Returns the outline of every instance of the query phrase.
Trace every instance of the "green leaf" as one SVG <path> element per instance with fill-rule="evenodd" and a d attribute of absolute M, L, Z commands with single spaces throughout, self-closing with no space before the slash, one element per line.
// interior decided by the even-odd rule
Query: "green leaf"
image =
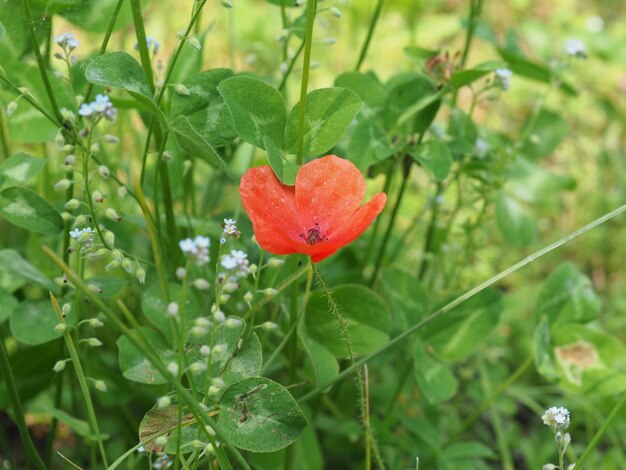
<path fill-rule="evenodd" d="M 158 328 L 171 343 L 173 339 L 173 328 L 172 319 L 167 313 L 167 304 L 159 283 L 154 283 L 143 293 L 142 300 L 142 310 L 144 314 L 153 325 Z M 191 326 L 200 313 L 200 307 L 194 295 L 186 295 L 185 299 L 184 312 L 187 323 L 183 327 L 186 332 Z M 174 301 L 178 301 L 181 296 L 182 287 L 178 284 L 170 283 L 169 288 L 170 298 Z M 178 308 L 184 308 L 181 304 Z"/>
<path fill-rule="evenodd" d="M 186 116 L 190 126 L 210 145 L 214 147 L 224 146 L 236 138 L 237 134 L 229 111 L 222 97 L 217 90 L 218 83 L 234 75 L 230 69 L 221 68 L 204 71 L 190 76 L 181 82 L 189 91 L 189 95 L 173 93 L 170 115 L 172 119 L 178 116 Z"/>
<path fill-rule="evenodd" d="M 257 147 L 265 149 L 263 139 L 268 136 L 280 148 L 284 148 L 285 128 L 287 119 L 286 112 L 286 104 L 282 95 L 273 87 L 264 81 L 248 76 L 235 76 L 222 81 L 218 86 L 218 90 L 224 99 L 232 117 L 236 129 L 240 137 L 245 141 Z"/>
<path fill-rule="evenodd" d="M 458 387 L 458 382 L 449 367 L 432 358 L 421 345 L 415 353 L 414 373 L 420 389 L 430 404 L 436 404 L 441 403 L 450 399 L 456 394 Z"/>
<path fill-rule="evenodd" d="M 448 176 L 452 165 L 452 155 L 449 148 L 445 143 L 435 140 L 434 139 L 409 149 L 410 156 L 430 172 L 434 176 L 436 181 L 441 182 Z"/>
<path fill-rule="evenodd" d="M 47 202 L 35 192 L 19 186 L 7 188 L 0 192 L 0 213 L 8 222 L 33 232 L 49 235 L 55 235 L 61 232 L 64 227 L 64 222 L 59 213 Z"/>
<path fill-rule="evenodd" d="M 0 324 L 4 322 L 13 312 L 18 306 L 18 302 L 16 298 L 11 294 L 1 289 L 0 290 L 0 304 L 3 308 L 0 308 Z"/>
<path fill-rule="evenodd" d="M 178 432 L 179 414 L 179 409 L 178 405 L 172 405 L 161 408 L 157 404 L 145 414 L 139 425 L 138 432 L 140 442 L 141 441 L 151 440 L 144 447 L 147 452 L 166 452 L 170 454 L 176 454 L 179 440 Z M 193 441 L 197 439 L 204 434 L 199 428 L 197 422 L 193 419 L 191 414 L 187 414 L 183 404 L 182 426 L 180 428 L 180 449 L 181 453 L 188 453 L 196 450 L 192 445 Z M 159 436 L 163 436 L 167 438 L 165 445 L 158 445 L 154 439 Z M 169 395 L 171 401 L 175 402 L 175 394 Z"/>
<path fill-rule="evenodd" d="M 594 290 L 590 279 L 579 271 L 573 263 L 566 262 L 559 265 L 547 279 L 540 293 L 535 309 L 535 317 L 538 322 L 545 316 L 553 327 L 558 324 L 569 322 L 588 322 L 597 318 L 601 309 L 601 303 Z"/>
<path fill-rule="evenodd" d="M 88 0 L 82 0 L 76 1 L 72 0 L 73 7 L 62 9 L 60 13 L 72 23 L 85 31 L 92 33 L 105 33 L 118 3 L 118 0 L 99 0 L 95 3 Z M 124 2 L 119 15 L 114 24 L 114 31 L 126 28 L 132 24 L 132 18 L 130 2 Z M 142 0 L 144 8 L 149 4 L 150 0 Z"/>
<path fill-rule="evenodd" d="M 303 153 L 310 156 L 321 154 L 329 150 L 337 144 L 359 111 L 362 104 L 358 95 L 352 91 L 345 88 L 334 87 L 315 90 L 307 94 L 304 128 L 304 146 Z M 287 124 L 286 147 L 290 153 L 295 153 L 297 149 L 297 137 L 299 130 L 299 124 L 300 102 L 290 112 Z"/>
<path fill-rule="evenodd" d="M 626 365 L 624 361 L 626 354 L 626 348 L 621 340 L 610 334 L 593 329 L 586 326 L 574 324 L 568 324 L 557 330 L 553 336 L 554 350 L 561 378 L 560 385 L 570 392 L 582 394 L 585 396 L 598 395 L 612 396 L 626 391 Z"/>
<path fill-rule="evenodd" d="M 535 160 L 548 156 L 554 152 L 558 146 L 569 134 L 569 127 L 561 114 L 547 109 L 542 109 L 539 113 L 536 119 L 532 121 L 532 127 L 527 131 L 529 136 L 523 143 L 520 153 L 524 157 Z"/>
<path fill-rule="evenodd" d="M 24 183 L 38 175 L 44 167 L 46 162 L 45 158 L 39 158 L 20 152 L 10 157 L 0 164 L 0 190 Z"/>
<path fill-rule="evenodd" d="M 160 121 L 162 126 L 167 127 L 167 119 L 155 101 L 147 79 L 141 66 L 133 57 L 126 53 L 118 51 L 117 52 L 106 53 L 88 61 L 85 72 L 86 79 L 95 84 L 125 90 L 140 103 L 150 109 Z"/>
<path fill-rule="evenodd" d="M 515 74 L 541 82 L 550 84 L 553 78 L 549 66 L 529 60 L 518 53 L 509 49 L 499 48 L 498 52 L 504 61 L 506 61 L 510 70 Z M 576 96 L 577 92 L 571 85 L 561 80 L 559 89 L 570 96 Z"/>
<path fill-rule="evenodd" d="M 450 90 L 445 87 L 437 90 L 436 86 L 428 77 L 418 74 L 412 74 L 393 85 L 389 92 L 384 112 L 385 121 L 387 130 L 394 131 L 400 126 L 407 124 L 411 133 L 423 133 L 429 128 L 439 109 L 441 97 Z"/>
<path fill-rule="evenodd" d="M 170 125 L 170 129 L 175 133 L 177 141 L 182 148 L 188 153 L 194 156 L 198 157 L 219 168 L 234 182 L 238 182 L 238 178 L 233 172 L 228 164 L 216 151 L 213 147 L 193 126 L 186 116 L 178 116 Z"/>
<path fill-rule="evenodd" d="M 336 78 L 334 83 L 335 87 L 339 87 L 348 89 L 356 93 L 365 105 L 373 109 L 382 107 L 385 101 L 387 93 L 385 88 L 373 73 L 364 73 L 352 71 L 343 73 Z"/>
<path fill-rule="evenodd" d="M 395 321 L 399 329 L 404 330 L 420 321 L 429 313 L 428 308 L 428 297 L 420 282 L 416 278 L 416 276 L 398 267 L 392 266 L 384 269 L 381 274 L 381 280 L 383 297 L 388 301 L 391 311 L 395 316 Z"/>
<path fill-rule="evenodd" d="M 235 447 L 253 452 L 272 452 L 286 447 L 295 441 L 307 424 L 306 418 L 287 389 L 272 380 L 260 377 L 245 379 L 232 385 L 226 389 L 220 400 L 221 411 L 219 415 L 218 424 L 224 435 Z"/>
<path fill-rule="evenodd" d="M 334 297 L 342 315 L 347 321 L 353 348 L 356 355 L 360 355 L 370 353 L 382 346 L 388 341 L 391 324 L 390 314 L 384 301 L 379 295 L 369 288 L 358 285 L 344 285 L 334 289 Z M 321 291 L 312 292 L 307 308 L 307 314 L 305 319 L 307 332 L 309 337 L 326 348 L 337 358 L 347 358 L 344 341 L 339 332 L 335 315 L 329 311 L 327 300 Z"/>
<path fill-rule="evenodd" d="M 445 457 L 448 459 L 459 460 L 463 460 L 481 458 L 488 458 L 492 459 L 497 457 L 494 451 L 484 444 L 478 441 L 465 441 L 463 442 L 458 442 L 450 445 L 445 448 Z"/>
<path fill-rule="evenodd" d="M 374 164 L 385 160 L 394 154 L 395 149 L 391 144 L 388 137 L 383 129 L 374 118 L 367 118 L 360 121 L 355 127 L 350 137 L 348 148 L 348 153 L 352 162 L 363 171 Z"/>
<path fill-rule="evenodd" d="M 269 137 L 264 137 L 264 143 L 270 165 L 276 176 L 283 184 L 293 186 L 295 182 L 299 166 L 283 157 L 282 153 Z"/>
<path fill-rule="evenodd" d="M 226 384 L 234 383 L 243 379 L 259 375 L 262 367 L 262 349 L 260 341 L 256 333 L 252 333 L 244 340 L 240 348 L 234 352 L 228 361 L 222 374 L 222 378 Z"/>
<path fill-rule="evenodd" d="M 506 241 L 513 246 L 520 248 L 525 248 L 532 244 L 536 239 L 537 228 L 536 221 L 528 215 L 525 212 L 521 205 L 516 200 L 501 192 L 497 198 L 495 203 L 496 219 L 499 227 Z"/>
<path fill-rule="evenodd" d="M 136 348 L 126 336 L 122 336 L 116 341 L 119 351 L 119 364 L 125 378 L 132 381 L 147 384 L 164 384 L 168 381 L 152 364 L 142 352 Z M 157 352 L 158 356 L 163 360 L 164 364 L 171 362 L 177 362 L 177 355 L 175 351 L 169 349 L 164 339 L 156 332 L 152 328 L 142 327 L 141 330 L 149 343 Z"/>
<path fill-rule="evenodd" d="M 534 332 L 533 345 L 535 366 L 537 371 L 543 376 L 549 379 L 553 379 L 558 377 L 556 365 L 551 343 L 550 324 L 546 317 L 544 316 L 536 327 Z"/>
<path fill-rule="evenodd" d="M 322 388 L 331 383 L 334 378 L 339 374 L 339 363 L 335 357 L 326 347 L 310 337 L 307 331 L 305 322 L 302 319 L 298 324 L 298 336 L 308 357 L 311 362 L 315 378 L 316 388 Z"/>
<path fill-rule="evenodd" d="M 437 357 L 447 361 L 458 361 L 466 358 L 479 349 L 496 327 L 502 310 L 502 294 L 496 290 L 488 289 L 476 295 L 462 304 L 454 308 L 432 321 L 423 329 L 422 338 L 425 345 L 432 347 L 431 352 Z"/>
<path fill-rule="evenodd" d="M 10 330 L 14 337 L 19 341 L 25 344 L 32 345 L 39 345 L 56 339 L 62 336 L 62 333 L 55 331 L 55 326 L 60 323 L 57 317 L 50 302 L 46 300 L 25 300 L 14 310 L 9 320 Z M 73 324 L 75 317 L 75 313 L 73 308 L 65 319 L 68 324 Z"/>
<path fill-rule="evenodd" d="M 30 282 L 54 293 L 58 292 L 58 287 L 53 281 L 32 265 L 25 260 L 18 251 L 11 249 L 0 250 L 0 270 L 10 274 L 12 276 L 20 278 Z"/>
<path fill-rule="evenodd" d="M 480 64 L 472 68 L 463 70 L 453 73 L 450 79 L 449 84 L 457 89 L 470 84 L 475 81 L 494 71 L 499 68 L 507 68 L 507 63 L 503 61 L 488 61 Z"/>

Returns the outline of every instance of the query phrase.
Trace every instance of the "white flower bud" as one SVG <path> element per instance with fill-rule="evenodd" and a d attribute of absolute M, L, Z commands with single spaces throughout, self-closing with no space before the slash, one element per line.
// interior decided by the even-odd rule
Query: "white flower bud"
<path fill-rule="evenodd" d="M 54 328 L 54 330 L 55 332 L 63 334 L 64 333 L 69 329 L 68 325 L 63 323 L 58 323 Z"/>
<path fill-rule="evenodd" d="M 273 288 L 267 288 L 263 290 L 264 295 L 268 297 L 272 297 L 278 294 L 279 292 L 279 291 Z"/>
<path fill-rule="evenodd" d="M 102 203 L 104 199 L 102 194 L 100 191 L 96 190 L 97 191 L 93 191 L 92 196 L 93 201 L 94 201 L 97 203 Z"/>
<path fill-rule="evenodd" d="M 190 96 L 191 92 L 190 91 L 185 85 L 181 84 L 176 84 L 174 88 L 176 93 L 183 96 Z"/>
<path fill-rule="evenodd" d="M 60 191 L 68 189 L 72 184 L 72 183 L 73 182 L 68 179 L 61 179 L 54 185 L 54 189 Z"/>
<path fill-rule="evenodd" d="M 120 186 L 117 190 L 117 194 L 120 199 L 124 199 L 128 192 L 127 188 L 124 186 Z"/>
<path fill-rule="evenodd" d="M 220 4 L 224 7 L 228 9 L 232 9 L 233 7 L 232 1 L 230 0 L 220 0 Z"/>
<path fill-rule="evenodd" d="M 209 319 L 205 317 L 199 317 L 194 320 L 195 325 L 204 328 L 209 328 L 211 325 L 211 323 Z"/>
<path fill-rule="evenodd" d="M 100 144 L 96 142 L 92 144 L 90 148 L 90 152 L 91 154 L 95 154 L 99 153 L 100 149 Z"/>
<path fill-rule="evenodd" d="M 122 219 L 113 208 L 107 208 L 104 212 L 105 217 L 106 217 L 117 222 L 123 221 L 122 220 Z"/>
<path fill-rule="evenodd" d="M 221 294 L 219 298 L 220 304 L 222 304 L 226 303 L 230 299 L 230 295 L 226 294 Z"/>
<path fill-rule="evenodd" d="M 118 249 L 114 249 L 112 250 L 111 251 L 111 256 L 115 261 L 120 262 L 125 259 L 125 257 L 122 251 Z"/>
<path fill-rule="evenodd" d="M 154 441 L 157 446 L 161 447 L 166 445 L 168 441 L 168 438 L 165 436 L 158 436 Z"/>
<path fill-rule="evenodd" d="M 225 322 L 225 326 L 229 328 L 236 328 L 242 325 L 243 324 L 242 320 L 238 319 L 239 318 L 229 317 Z"/>
<path fill-rule="evenodd" d="M 133 269 L 131 261 L 128 259 L 124 259 L 120 264 L 123 270 L 129 274 L 131 274 L 133 273 Z"/>
<path fill-rule="evenodd" d="M 102 346 L 102 342 L 98 339 L 94 337 L 90 337 L 92 338 L 87 338 L 80 341 L 84 341 L 88 346 L 93 347 L 97 347 Z"/>
<path fill-rule="evenodd" d="M 224 352 L 225 348 L 223 344 L 218 344 L 214 346 L 212 352 L 214 354 L 220 354 Z"/>
<path fill-rule="evenodd" d="M 158 408 L 162 409 L 167 407 L 170 406 L 171 402 L 171 398 L 168 396 L 162 396 L 157 400 L 157 404 Z"/>
<path fill-rule="evenodd" d="M 220 388 L 213 385 L 211 385 L 208 389 L 208 394 L 213 396 L 219 394 L 220 390 Z"/>
<path fill-rule="evenodd" d="M 210 347 L 208 345 L 204 345 L 200 348 L 200 352 L 203 356 L 207 357 L 210 355 L 211 351 Z"/>
<path fill-rule="evenodd" d="M 67 303 L 64 303 L 62 307 L 62 315 L 64 319 L 71 311 L 71 304 Z"/>
<path fill-rule="evenodd" d="M 198 449 L 202 448 L 206 445 L 203 442 L 197 439 L 196 439 L 192 441 L 191 444 L 193 448 Z"/>
<path fill-rule="evenodd" d="M 69 200 L 64 204 L 64 207 L 66 210 L 71 211 L 76 210 L 80 205 L 80 201 L 74 198 L 73 198 Z"/>
<path fill-rule="evenodd" d="M 102 321 L 96 318 L 91 318 L 88 323 L 91 327 L 96 328 L 102 327 L 104 324 Z"/>
<path fill-rule="evenodd" d="M 167 306 L 167 312 L 168 316 L 172 317 L 176 317 L 178 315 L 179 311 L 179 307 L 177 303 L 175 302 L 170 302 Z"/>
<path fill-rule="evenodd" d="M 193 37 L 188 37 L 188 41 L 191 46 L 199 50 L 202 48 L 200 41 L 197 38 Z"/>
<path fill-rule="evenodd" d="M 194 280 L 192 284 L 196 289 L 201 290 L 206 290 L 210 288 L 210 283 L 206 280 L 202 278 L 197 278 L 199 279 Z"/>
<path fill-rule="evenodd" d="M 178 375 L 179 368 L 177 363 L 173 362 L 170 362 L 167 366 L 167 370 L 173 375 Z"/>
<path fill-rule="evenodd" d="M 6 111 L 7 117 L 10 118 L 14 113 L 17 109 L 18 105 L 16 101 L 11 101 L 7 106 Z"/>
<path fill-rule="evenodd" d="M 185 277 L 186 276 L 186 272 L 185 268 L 181 267 L 180 267 L 176 269 L 175 274 L 177 278 L 178 279 L 182 281 Z"/>
<path fill-rule="evenodd" d="M 116 144 L 120 142 L 120 140 L 117 136 L 109 134 L 107 134 L 103 136 L 103 140 L 107 143 Z"/>
<path fill-rule="evenodd" d="M 56 362 L 53 368 L 54 373 L 58 373 L 65 369 L 66 363 L 69 360 L 65 359 L 67 360 L 60 360 Z"/>
<path fill-rule="evenodd" d="M 85 215 L 81 214 L 77 216 L 74 222 L 74 227 L 80 227 L 86 225 L 87 221 L 87 217 Z"/>
<path fill-rule="evenodd" d="M 55 145 L 56 143 L 58 149 L 61 150 L 63 149 L 66 143 L 65 139 L 60 129 L 56 134 L 55 137 Z"/>
<path fill-rule="evenodd" d="M 72 166 L 75 164 L 76 160 L 76 158 L 74 154 L 67 154 L 64 160 L 64 165 L 68 166 Z"/>
<path fill-rule="evenodd" d="M 203 372 L 207 370 L 207 366 L 205 363 L 199 362 L 195 362 L 191 364 L 189 368 L 192 373 L 197 374 Z"/>
<path fill-rule="evenodd" d="M 337 18 L 341 18 L 342 16 L 342 12 L 336 7 L 330 7 L 329 9 L 329 13 L 333 16 Z"/>
<path fill-rule="evenodd" d="M 110 171 L 108 167 L 104 165 L 100 165 L 98 168 L 98 172 L 101 177 L 105 179 L 109 178 L 110 176 Z"/>
<path fill-rule="evenodd" d="M 221 310 L 217 310 L 213 312 L 213 316 L 215 320 L 219 323 L 223 323 L 225 320 L 225 315 Z"/>
<path fill-rule="evenodd" d="M 268 260 L 268 267 L 270 267 L 274 268 L 282 266 L 285 262 L 285 260 L 283 259 L 273 257 Z"/>
<path fill-rule="evenodd" d="M 96 285 L 92 284 L 88 284 L 88 288 L 94 292 L 100 294 L 104 293 L 103 292 L 103 290 Z"/>
<path fill-rule="evenodd" d="M 252 302 L 253 298 L 253 293 L 249 291 L 245 293 L 243 298 L 245 299 L 243 300 L 249 304 Z"/>
<path fill-rule="evenodd" d="M 144 268 L 140 266 L 138 266 L 136 272 L 136 276 L 140 284 L 145 284 L 146 276 L 146 272 Z"/>
<path fill-rule="evenodd" d="M 209 454 L 214 452 L 213 444 L 209 443 L 204 447 L 204 450 L 205 454 Z"/>
<path fill-rule="evenodd" d="M 94 383 L 95 388 L 99 391 L 103 392 L 107 392 L 107 387 L 105 382 L 101 380 L 96 380 Z"/>
<path fill-rule="evenodd" d="M 190 330 L 190 334 L 195 337 L 201 337 L 207 334 L 208 334 L 208 330 L 205 328 L 198 326 L 193 326 Z"/>
<path fill-rule="evenodd" d="M 225 293 L 229 294 L 235 291 L 236 291 L 239 286 L 239 284 L 234 282 L 227 282 L 229 283 L 225 283 L 222 289 Z"/>
<path fill-rule="evenodd" d="M 105 241 L 107 245 L 112 246 L 114 245 L 115 241 L 115 234 L 111 231 L 109 230 L 105 230 L 103 234 L 104 241 Z"/>
<path fill-rule="evenodd" d="M 278 328 L 278 326 L 276 323 L 268 321 L 267 321 L 260 325 L 262 329 L 266 330 L 267 331 L 273 330 Z"/>

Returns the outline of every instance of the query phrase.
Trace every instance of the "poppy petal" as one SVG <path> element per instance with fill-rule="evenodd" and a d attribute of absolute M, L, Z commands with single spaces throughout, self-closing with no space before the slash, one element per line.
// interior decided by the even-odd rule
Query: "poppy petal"
<path fill-rule="evenodd" d="M 374 219 L 380 214 L 386 203 L 387 197 L 385 193 L 378 193 L 369 201 L 364 205 L 359 208 L 335 231 L 327 233 L 328 238 L 330 242 L 338 243 L 342 246 L 351 242 L 360 236 L 369 226 Z"/>
<path fill-rule="evenodd" d="M 364 178 L 356 166 L 348 160 L 332 155 L 328 155 L 305 164 L 298 171 L 295 184 L 295 197 L 297 209 L 301 224 L 308 230 L 318 224 L 322 232 L 330 230 L 345 222 L 358 208 L 365 194 L 366 188 Z"/>
<path fill-rule="evenodd" d="M 303 231 L 297 217 L 294 188 L 281 184 L 269 166 L 262 166 L 247 170 L 241 179 L 239 190 L 243 204 L 252 222 L 257 241 L 264 249 L 275 254 L 287 254 L 296 252 L 287 241 L 291 237 L 298 237 Z"/>

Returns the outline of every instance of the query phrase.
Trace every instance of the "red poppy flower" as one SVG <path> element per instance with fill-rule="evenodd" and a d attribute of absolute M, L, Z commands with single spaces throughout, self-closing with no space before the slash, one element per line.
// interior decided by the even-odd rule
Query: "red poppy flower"
<path fill-rule="evenodd" d="M 379 193 L 364 205 L 360 206 L 366 191 L 365 178 L 351 161 L 332 155 L 310 161 L 299 169 L 294 186 L 283 185 L 268 165 L 250 169 L 243 175 L 239 189 L 243 204 L 252 222 L 257 242 L 264 249 L 274 254 L 288 254 L 299 253 L 310 255 L 313 262 L 319 262 L 354 240 L 364 232 L 373 220 L 382 210 L 386 202 L 386 193 Z"/>

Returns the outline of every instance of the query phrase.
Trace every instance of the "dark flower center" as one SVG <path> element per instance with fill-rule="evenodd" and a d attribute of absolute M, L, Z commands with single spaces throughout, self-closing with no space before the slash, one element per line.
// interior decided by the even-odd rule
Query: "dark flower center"
<path fill-rule="evenodd" d="M 327 239 L 326 235 L 321 233 L 319 228 L 319 224 L 315 223 L 315 227 L 308 229 L 307 234 L 300 234 L 300 237 L 304 239 L 308 245 L 314 245 L 318 243 Z"/>

